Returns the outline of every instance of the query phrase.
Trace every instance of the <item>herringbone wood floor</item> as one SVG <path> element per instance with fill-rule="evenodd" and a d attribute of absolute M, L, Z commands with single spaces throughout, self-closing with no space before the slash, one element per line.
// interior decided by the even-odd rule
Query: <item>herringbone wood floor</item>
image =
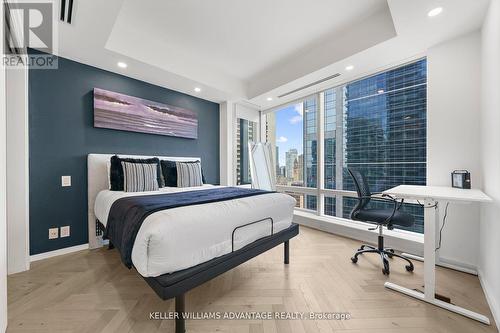
<path fill-rule="evenodd" d="M 240 266 L 189 292 L 186 297 L 187 311 L 286 311 L 349 312 L 353 318 L 345 321 L 225 320 L 187 320 L 187 332 L 332 332 L 403 332 L 407 333 L 426 332 L 497 332 L 496 325 L 488 326 L 388 290 L 382 286 L 386 280 L 421 289 L 423 264 L 416 262 L 416 271 L 412 274 L 406 272 L 402 263 L 395 258 L 392 262 L 390 278 L 382 275 L 379 258 L 374 255 L 364 255 L 355 266 L 349 259 L 360 242 L 302 227 L 299 236 L 291 240 L 291 261 L 288 267 L 282 263 L 283 248 L 280 246 Z M 9 321 L 8 332 L 173 332 L 173 322 L 169 320 L 149 320 L 150 311 L 173 312 L 173 300 L 161 301 L 137 273 L 124 267 L 115 250 L 98 249 L 83 251 L 33 263 L 30 271 L 9 276 Z M 492 317 L 477 277 L 450 270 L 437 268 L 438 292 L 450 296 L 453 302 Z"/>

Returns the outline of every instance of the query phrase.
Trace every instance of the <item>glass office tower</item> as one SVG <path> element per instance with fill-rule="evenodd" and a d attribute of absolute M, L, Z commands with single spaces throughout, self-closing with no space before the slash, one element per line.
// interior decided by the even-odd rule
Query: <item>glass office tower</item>
<path fill-rule="evenodd" d="M 273 113 L 268 124 L 272 133 L 268 138 L 274 138 L 277 147 L 282 144 L 284 155 L 278 170 L 283 170 L 278 178 L 278 185 L 314 188 L 318 188 L 318 154 L 323 154 L 324 189 L 355 191 L 354 184 L 346 168 L 354 168 L 365 174 L 373 192 L 379 192 L 401 184 L 426 185 L 426 91 L 427 83 L 426 58 L 417 61 L 368 77 L 326 90 L 308 97 L 292 105 L 288 105 Z M 325 193 L 323 214 L 348 218 L 357 199 L 334 192 Z M 423 233 L 423 208 L 416 204 L 405 204 L 402 209 L 411 213 L 416 217 L 416 224 L 408 230 Z M 298 198 L 298 207 L 317 211 L 317 195 L 303 194 L 300 190 L 293 194 Z M 318 152 L 318 117 L 320 107 L 323 107 L 324 126 L 321 130 L 324 136 L 323 149 Z M 378 203 L 371 203 L 373 207 L 391 207 Z M 295 142 L 292 138 L 301 138 Z"/>
<path fill-rule="evenodd" d="M 367 178 L 373 192 L 379 192 L 401 184 L 426 185 L 426 175 L 426 59 L 419 61 L 348 84 L 344 87 L 333 89 L 325 97 L 325 121 L 325 187 L 349 190 L 356 190 L 352 180 L 347 172 L 347 168 L 354 168 L 364 173 Z M 340 135 L 329 135 L 329 131 L 335 131 L 334 121 L 339 117 L 329 117 L 329 113 L 337 104 L 333 101 L 336 93 L 341 93 L 343 101 L 342 130 L 343 150 L 341 156 L 334 151 Z M 423 209 L 418 205 L 407 205 L 403 208 L 416 216 L 416 225 L 409 229 L 423 233 Z M 348 217 L 357 199 L 342 198 L 342 216 Z M 338 216 L 334 206 L 340 202 L 328 197 L 325 203 L 325 214 Z M 341 184 L 336 184 L 333 170 L 338 163 L 338 159 L 342 159 L 343 172 Z"/>

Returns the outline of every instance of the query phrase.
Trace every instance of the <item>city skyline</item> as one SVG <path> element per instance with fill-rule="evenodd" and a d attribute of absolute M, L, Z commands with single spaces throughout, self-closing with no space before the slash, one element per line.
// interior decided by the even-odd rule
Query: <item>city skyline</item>
<path fill-rule="evenodd" d="M 276 139 L 276 145 L 280 154 L 278 158 L 280 167 L 286 165 L 286 153 L 291 149 L 297 149 L 298 155 L 303 154 L 303 148 L 302 150 L 303 142 L 303 103 L 298 103 L 287 106 L 276 113 L 276 121 L 275 119 L 276 127 L 275 131 Z"/>

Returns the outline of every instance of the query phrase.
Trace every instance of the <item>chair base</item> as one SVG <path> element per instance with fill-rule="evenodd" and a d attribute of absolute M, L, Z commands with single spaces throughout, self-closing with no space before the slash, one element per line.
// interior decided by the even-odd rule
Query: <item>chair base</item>
<path fill-rule="evenodd" d="M 381 258 L 383 263 L 383 267 L 382 271 L 384 275 L 389 275 L 390 273 L 389 259 L 396 257 L 406 261 L 408 263 L 405 267 L 408 272 L 414 272 L 414 266 L 412 262 L 407 258 L 401 255 L 396 254 L 392 248 L 386 248 L 382 247 L 378 248 L 370 245 L 363 244 L 360 248 L 351 259 L 353 263 L 357 263 L 359 254 L 368 253 L 378 253 Z"/>

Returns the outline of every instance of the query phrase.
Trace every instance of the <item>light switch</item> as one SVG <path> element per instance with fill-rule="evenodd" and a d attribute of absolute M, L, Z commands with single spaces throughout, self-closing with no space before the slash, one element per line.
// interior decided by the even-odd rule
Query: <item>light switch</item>
<path fill-rule="evenodd" d="M 64 187 L 70 187 L 71 185 L 71 176 L 61 176 L 61 186 Z"/>

